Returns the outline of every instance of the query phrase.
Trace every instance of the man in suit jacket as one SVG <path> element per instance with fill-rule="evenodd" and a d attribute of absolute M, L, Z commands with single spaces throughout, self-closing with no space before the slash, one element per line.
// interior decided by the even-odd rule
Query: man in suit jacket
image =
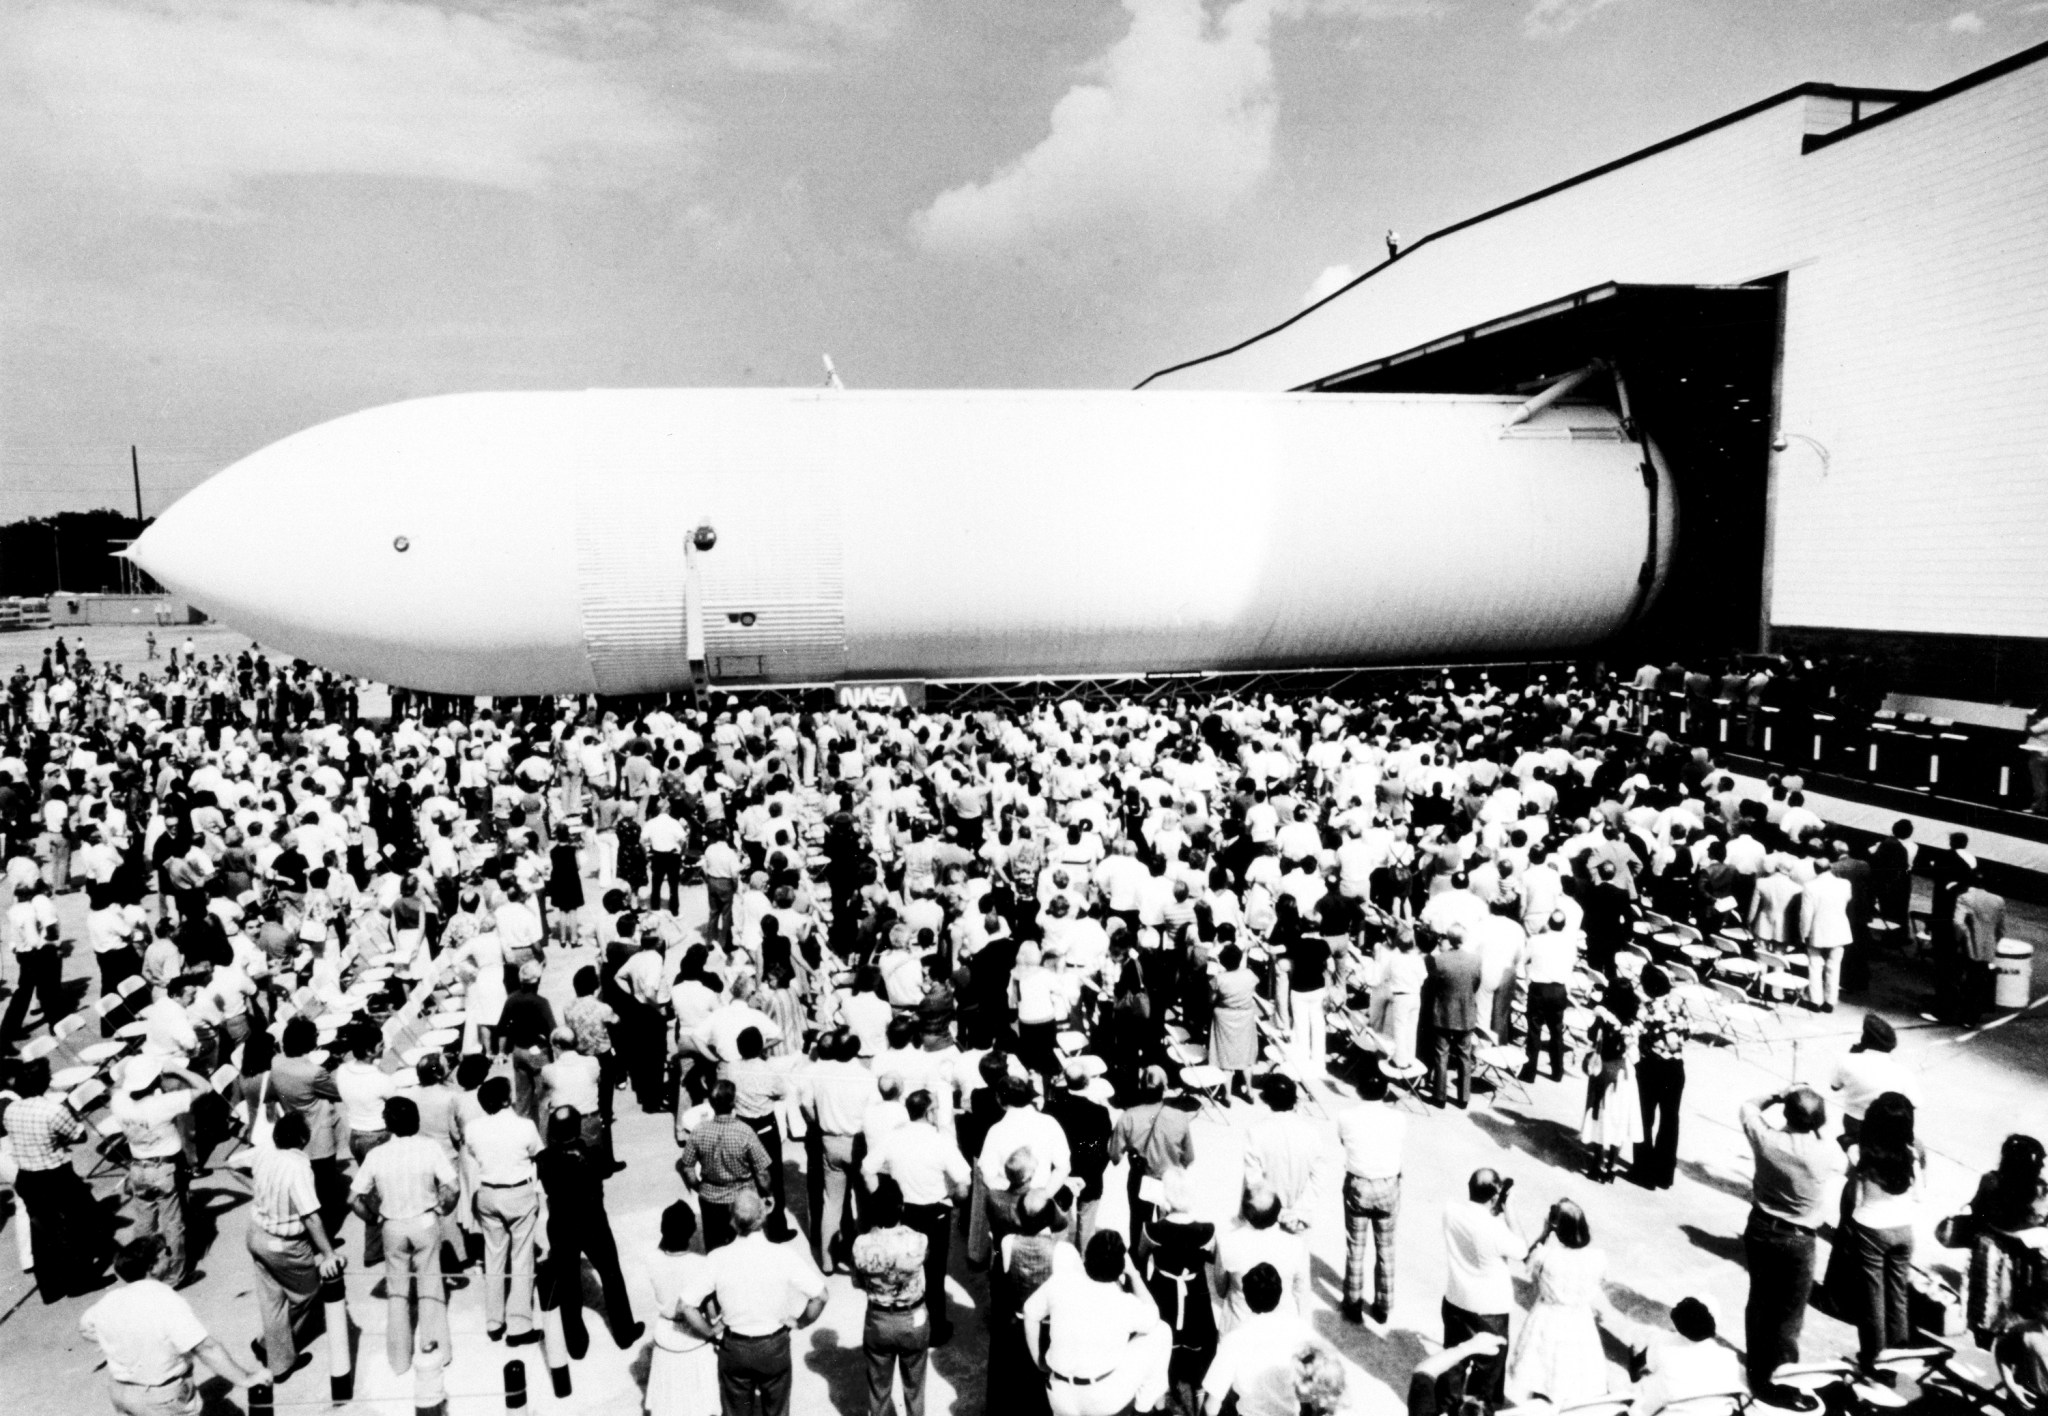
<path fill-rule="evenodd" d="M 1957 950 L 1950 967 L 1959 974 L 1960 1021 L 1972 1025 L 1990 1008 L 1994 995 L 1997 946 L 2006 933 L 2005 900 L 1970 878 L 1956 903 L 1953 919 Z"/>
<path fill-rule="evenodd" d="M 1435 1024 L 1434 1103 L 1439 1109 L 1445 1104 L 1449 1067 L 1454 1055 L 1458 1072 L 1458 1104 L 1463 1110 L 1470 1102 L 1473 1029 L 1479 1024 L 1477 998 L 1482 980 L 1482 966 L 1479 952 L 1468 945 L 1463 928 L 1453 927 L 1449 942 L 1430 956 L 1430 972 L 1436 984 L 1433 1018 Z"/>

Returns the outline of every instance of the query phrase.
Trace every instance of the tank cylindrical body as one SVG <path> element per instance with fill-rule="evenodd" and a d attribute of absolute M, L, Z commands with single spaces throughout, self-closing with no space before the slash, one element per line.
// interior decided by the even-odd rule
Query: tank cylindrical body
<path fill-rule="evenodd" d="M 1648 607 L 1670 563 L 1676 520 L 1668 474 L 1606 409 L 1564 403 L 1508 429 L 1519 400 L 1470 396 L 652 390 L 458 395 L 379 408 L 314 428 L 253 454 L 186 496 L 136 545 L 136 560 L 167 586 L 268 646 L 341 670 L 431 691 L 497 693 L 657 691 L 690 682 L 690 617 L 701 619 L 704 666 L 713 683 L 797 683 L 892 677 L 957 678 L 1304 667 L 1555 652 L 1600 641 Z"/>

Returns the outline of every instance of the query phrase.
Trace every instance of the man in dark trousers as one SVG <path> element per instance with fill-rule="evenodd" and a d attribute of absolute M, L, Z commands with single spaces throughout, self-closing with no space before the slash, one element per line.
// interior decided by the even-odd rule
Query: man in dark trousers
<path fill-rule="evenodd" d="M 1753 1205 L 1742 1243 L 1751 1284 L 1745 1313 L 1747 1365 L 1752 1394 L 1797 1410 L 1801 1402 L 1776 1391 L 1773 1375 L 1779 1366 L 1799 1358 L 1799 1340 L 1813 1283 L 1818 1227 L 1831 1214 L 1836 1183 L 1846 1163 L 1839 1146 L 1822 1135 L 1827 1113 L 1821 1097 L 1809 1088 L 1800 1086 L 1744 1103 L 1739 1118 L 1754 1153 Z M 1779 1111 L 1780 1124 L 1769 1119 L 1771 1110 Z"/>
<path fill-rule="evenodd" d="M 1616 865 L 1610 860 L 1601 860 L 1596 867 L 1593 880 L 1582 901 L 1587 963 L 1604 976 L 1613 976 L 1616 955 L 1623 944 L 1627 942 L 1635 912 L 1628 890 L 1618 882 Z"/>
<path fill-rule="evenodd" d="M 1433 1015 L 1435 1026 L 1433 1101 L 1438 1108 L 1445 1106 L 1449 1067 L 1454 1057 L 1458 1073 L 1458 1104 L 1462 1110 L 1470 1104 L 1472 1049 L 1471 1033 L 1479 1024 L 1476 999 L 1483 978 L 1479 953 L 1466 945 L 1463 929 L 1453 927 L 1448 943 L 1430 955 L 1430 972 L 1436 986 Z"/>

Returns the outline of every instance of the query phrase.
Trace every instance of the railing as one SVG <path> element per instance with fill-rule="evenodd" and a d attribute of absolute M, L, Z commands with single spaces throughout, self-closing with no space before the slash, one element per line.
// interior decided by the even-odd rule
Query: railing
<path fill-rule="evenodd" d="M 2020 733 L 1880 711 L 1870 716 L 1697 697 L 1661 690 L 1633 690 L 1637 727 L 1646 732 L 1660 728 L 1687 746 L 1706 746 L 1717 755 L 1751 758 L 1784 772 L 1822 773 L 1879 786 L 2010 811 L 2025 811 L 2032 797 L 2031 779 Z"/>

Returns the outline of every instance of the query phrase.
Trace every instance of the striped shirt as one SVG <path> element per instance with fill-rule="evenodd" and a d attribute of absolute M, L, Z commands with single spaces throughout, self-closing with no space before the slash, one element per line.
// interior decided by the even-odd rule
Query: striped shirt
<path fill-rule="evenodd" d="M 5 1112 L 4 1122 L 19 1168 L 26 1171 L 54 1170 L 69 1165 L 68 1146 L 84 1138 L 86 1128 L 61 1096 L 46 1094 L 38 1097 L 16 1101 Z"/>
<path fill-rule="evenodd" d="M 319 1205 L 309 1159 L 300 1149 L 258 1149 L 256 1153 L 251 1179 L 252 1205 L 252 1222 L 270 1234 L 282 1237 L 298 1236 L 306 1231 L 305 1217 L 319 1212 Z"/>

